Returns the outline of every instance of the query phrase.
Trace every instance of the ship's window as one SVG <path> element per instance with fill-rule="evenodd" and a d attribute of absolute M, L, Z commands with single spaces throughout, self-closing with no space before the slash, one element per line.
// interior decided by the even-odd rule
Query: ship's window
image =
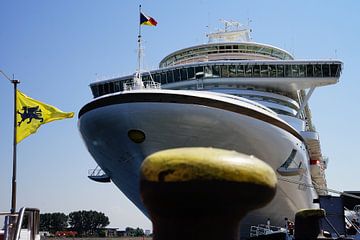
<path fill-rule="evenodd" d="M 187 80 L 188 79 L 187 74 L 187 72 L 185 68 L 182 68 L 181 70 L 180 68 L 181 80 Z"/>
<path fill-rule="evenodd" d="M 180 81 L 180 74 L 179 69 L 176 69 L 174 70 L 173 71 L 174 80 L 175 82 Z"/>
<path fill-rule="evenodd" d="M 278 65 L 277 68 L 277 77 L 284 77 L 284 65 Z"/>
<path fill-rule="evenodd" d="M 161 77 L 160 73 L 156 73 L 155 75 L 154 73 L 154 78 L 156 79 L 153 79 L 157 82 L 161 82 Z"/>
<path fill-rule="evenodd" d="M 236 77 L 236 66 L 232 65 L 230 65 L 229 68 L 229 77 Z"/>
<path fill-rule="evenodd" d="M 330 67 L 331 73 L 331 77 L 337 77 L 339 76 L 338 71 L 338 64 L 331 64 Z"/>
<path fill-rule="evenodd" d="M 293 65 L 291 66 L 292 68 L 292 77 L 299 77 L 299 66 L 297 65 Z"/>
<path fill-rule="evenodd" d="M 322 67 L 323 77 L 330 77 L 330 69 L 328 64 L 323 64 Z"/>
<path fill-rule="evenodd" d="M 119 81 L 120 91 L 123 91 L 124 89 L 123 82 L 121 81 Z"/>
<path fill-rule="evenodd" d="M 305 65 L 299 65 L 299 77 L 305 77 L 306 73 L 305 75 Z"/>
<path fill-rule="evenodd" d="M 213 77 L 220 77 L 220 67 L 217 65 L 213 65 L 212 67 L 212 71 Z"/>
<path fill-rule="evenodd" d="M 195 77 L 194 68 L 193 67 L 189 67 L 188 69 L 187 67 L 188 79 L 194 79 Z"/>
<path fill-rule="evenodd" d="M 271 77 L 276 77 L 276 65 L 269 65 L 270 78 Z"/>
<path fill-rule="evenodd" d="M 238 65 L 237 68 L 237 76 L 240 77 L 244 77 L 244 66 L 242 65 Z"/>
<path fill-rule="evenodd" d="M 95 98 L 99 96 L 98 90 L 98 86 L 91 86 L 91 90 L 94 97 Z"/>
<path fill-rule="evenodd" d="M 222 65 L 221 68 L 221 76 L 224 77 L 229 77 L 228 66 L 226 65 Z"/>
<path fill-rule="evenodd" d="M 118 92 L 122 90 L 121 87 L 120 81 L 116 81 L 115 84 L 115 91 Z"/>
<path fill-rule="evenodd" d="M 100 96 L 104 95 L 104 91 L 103 84 L 99 84 L 98 87 L 99 96 Z"/>
<path fill-rule="evenodd" d="M 245 68 L 245 76 L 248 77 L 252 77 L 252 65 L 246 65 Z"/>
<path fill-rule="evenodd" d="M 205 72 L 204 77 L 213 77 L 212 72 L 211 66 L 205 66 L 204 70 L 205 68 Z"/>
<path fill-rule="evenodd" d="M 167 71 L 166 73 L 167 77 L 167 81 L 168 83 L 172 83 L 174 81 L 172 71 Z"/>
<path fill-rule="evenodd" d="M 291 77 L 291 65 L 286 65 L 283 67 L 285 67 L 284 74 L 285 72 L 285 77 Z"/>
<path fill-rule="evenodd" d="M 253 68 L 253 77 L 260 77 L 260 66 L 258 65 L 254 65 Z"/>
<path fill-rule="evenodd" d="M 195 76 L 200 76 L 201 74 L 204 75 L 204 70 L 203 66 L 199 66 L 195 67 Z"/>
<path fill-rule="evenodd" d="M 226 51 L 225 50 L 225 46 L 219 46 L 219 53 L 225 53 Z"/>
<path fill-rule="evenodd" d="M 111 82 L 109 84 L 109 89 L 110 93 L 114 93 L 115 92 L 114 88 L 114 84 L 115 83 Z"/>
<path fill-rule="evenodd" d="M 150 79 L 149 75 L 144 75 L 142 78 L 143 81 L 149 81 Z"/>
<path fill-rule="evenodd" d="M 314 76 L 313 71 L 313 65 L 309 64 L 306 66 L 307 76 L 308 77 L 313 77 Z"/>
<path fill-rule="evenodd" d="M 322 77 L 321 65 L 320 64 L 316 64 L 315 66 L 314 64 L 314 77 Z"/>
<path fill-rule="evenodd" d="M 163 72 L 161 74 L 161 84 L 166 84 L 167 82 L 166 78 L 166 74 L 167 73 Z"/>
<path fill-rule="evenodd" d="M 238 49 L 238 45 L 233 45 L 233 49 Z"/>
<path fill-rule="evenodd" d="M 110 84 L 109 83 L 105 83 L 104 86 L 104 90 L 105 94 L 106 94 L 110 93 Z"/>
<path fill-rule="evenodd" d="M 261 72 L 260 70 L 261 77 L 268 77 L 269 75 L 269 70 L 268 65 L 261 65 Z"/>

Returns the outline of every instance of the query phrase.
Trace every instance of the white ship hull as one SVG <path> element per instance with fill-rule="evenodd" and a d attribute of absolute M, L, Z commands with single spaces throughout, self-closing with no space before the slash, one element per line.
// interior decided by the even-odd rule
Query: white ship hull
<path fill-rule="evenodd" d="M 97 99 L 83 107 L 79 115 L 79 128 L 89 151 L 99 165 L 123 193 L 142 211 L 146 214 L 146 210 L 142 204 L 139 193 L 139 168 L 144 158 L 150 154 L 160 150 L 179 147 L 213 147 L 231 150 L 254 156 L 266 162 L 276 171 L 289 157 L 292 151 L 296 150 L 296 154 L 290 166 L 303 168 L 303 174 L 288 178 L 311 185 L 311 179 L 309 169 L 309 157 L 303 140 L 298 132 L 274 114 L 244 99 L 239 98 L 235 99 L 204 92 L 166 90 L 126 92 L 106 96 Z M 272 224 L 283 225 L 285 217 L 293 220 L 296 210 L 314 207 L 312 200 L 317 197 L 315 190 L 284 181 L 279 181 L 276 196 L 268 206 L 250 213 L 242 222 L 243 230 L 249 229 L 249 225 L 264 223 L 270 218 Z M 128 136 L 128 130 L 139 130 L 145 133 L 145 140 L 141 143 L 135 143 Z"/>

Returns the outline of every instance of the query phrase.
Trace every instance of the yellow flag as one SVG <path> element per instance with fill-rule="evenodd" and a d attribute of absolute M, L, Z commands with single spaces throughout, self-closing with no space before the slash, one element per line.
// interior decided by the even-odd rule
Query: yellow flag
<path fill-rule="evenodd" d="M 35 133 L 39 127 L 43 124 L 56 120 L 60 120 L 66 118 L 72 118 L 75 114 L 72 112 L 63 112 L 55 107 L 46 104 L 31 98 L 27 96 L 23 93 L 17 89 L 17 95 L 16 99 L 17 103 L 17 131 L 16 142 L 18 143 L 31 134 Z"/>

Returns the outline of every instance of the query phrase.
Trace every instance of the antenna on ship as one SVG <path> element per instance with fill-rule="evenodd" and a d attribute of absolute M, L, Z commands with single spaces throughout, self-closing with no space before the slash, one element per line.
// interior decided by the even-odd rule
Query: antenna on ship
<path fill-rule="evenodd" d="M 250 37 L 250 29 L 239 22 L 231 20 L 218 19 L 224 25 L 224 29 L 221 29 L 213 33 L 211 33 L 207 34 L 208 39 L 209 43 L 216 42 L 250 42 L 251 38 Z"/>

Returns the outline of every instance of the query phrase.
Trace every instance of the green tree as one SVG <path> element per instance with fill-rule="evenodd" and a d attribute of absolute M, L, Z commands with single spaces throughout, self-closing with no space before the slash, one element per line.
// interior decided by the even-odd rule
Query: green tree
<path fill-rule="evenodd" d="M 108 218 L 104 213 L 90 210 L 91 211 L 87 211 L 83 210 L 82 211 L 78 211 L 70 213 L 69 216 L 69 222 L 70 226 L 73 230 L 78 232 L 80 235 L 85 236 L 92 236 L 98 233 L 100 229 L 106 227 L 110 223 Z"/>
<path fill-rule="evenodd" d="M 68 227 L 68 216 L 63 213 L 62 213 L 56 212 L 58 213 L 48 213 L 40 214 L 40 230 L 43 231 L 47 231 L 53 233 L 54 233 L 57 231 L 62 231 Z"/>
<path fill-rule="evenodd" d="M 144 233 L 144 230 L 140 228 L 136 228 L 136 229 L 129 227 L 128 226 L 125 230 L 127 236 L 137 237 L 146 235 Z"/>

